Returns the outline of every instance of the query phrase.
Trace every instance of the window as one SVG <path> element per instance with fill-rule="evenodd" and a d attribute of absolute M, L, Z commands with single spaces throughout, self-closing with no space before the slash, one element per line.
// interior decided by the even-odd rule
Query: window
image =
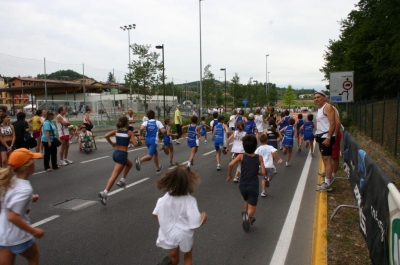
<path fill-rule="evenodd" d="M 25 86 L 25 82 L 23 82 L 23 86 Z"/>
<path fill-rule="evenodd" d="M 11 86 L 15 86 L 15 83 L 11 83 Z"/>

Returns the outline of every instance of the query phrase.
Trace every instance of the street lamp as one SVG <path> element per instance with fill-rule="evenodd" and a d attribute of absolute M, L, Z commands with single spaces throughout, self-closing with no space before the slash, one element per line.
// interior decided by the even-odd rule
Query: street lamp
<path fill-rule="evenodd" d="M 158 45 L 157 44 L 156 49 L 162 49 L 162 54 L 163 70 L 163 98 L 164 118 L 165 119 L 166 115 L 165 117 L 166 112 L 165 101 L 165 82 L 164 69 L 165 71 L 164 62 L 164 44 L 160 45 Z"/>
<path fill-rule="evenodd" d="M 227 111 L 226 106 L 226 68 L 222 68 L 219 70 L 224 71 L 225 77 L 225 92 L 224 101 L 224 105 L 225 113 Z"/>
<path fill-rule="evenodd" d="M 131 76 L 131 70 L 130 66 L 131 62 L 131 59 L 130 54 L 131 56 L 130 48 L 131 50 L 130 41 L 130 30 L 134 29 L 136 28 L 136 24 L 133 24 L 126 26 L 121 26 L 120 28 L 125 31 L 126 29 L 128 32 L 128 45 L 129 61 L 128 65 L 129 73 L 129 79 Z M 131 81 L 129 81 L 130 97 L 130 108 L 132 108 L 132 94 Z"/>
<path fill-rule="evenodd" d="M 202 92 L 202 52 L 201 29 L 201 0 L 199 2 L 199 24 L 200 42 L 200 116 L 202 116 L 203 110 Z"/>
<path fill-rule="evenodd" d="M 258 101 L 258 97 L 257 99 L 258 93 L 258 82 L 259 81 L 255 80 L 252 82 L 256 83 L 256 98 L 255 96 L 256 100 L 256 107 L 257 109 Z"/>

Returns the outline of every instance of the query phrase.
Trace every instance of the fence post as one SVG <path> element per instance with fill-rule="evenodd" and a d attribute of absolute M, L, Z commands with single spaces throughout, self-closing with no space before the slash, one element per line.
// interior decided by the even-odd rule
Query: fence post
<path fill-rule="evenodd" d="M 384 139 L 384 131 L 383 127 L 384 129 L 385 119 L 385 108 L 386 98 L 384 94 L 383 107 L 382 123 L 381 129 L 382 127 L 382 131 L 381 135 L 382 135 L 381 140 L 381 144 L 383 147 Z"/>
<path fill-rule="evenodd" d="M 398 93 L 397 100 L 397 113 L 396 118 L 397 116 L 396 123 L 396 129 L 395 138 L 395 142 L 394 157 L 397 157 L 398 138 L 398 134 L 399 120 L 399 115 L 400 99 L 400 93 Z"/>

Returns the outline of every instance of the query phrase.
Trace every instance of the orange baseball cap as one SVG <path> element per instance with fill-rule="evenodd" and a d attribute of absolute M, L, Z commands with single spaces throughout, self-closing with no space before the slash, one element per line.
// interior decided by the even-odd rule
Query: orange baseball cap
<path fill-rule="evenodd" d="M 40 153 L 34 153 L 25 148 L 20 148 L 15 150 L 10 154 L 10 155 L 8 159 L 8 164 L 9 166 L 10 164 L 14 171 L 15 170 L 24 165 L 30 160 L 33 159 L 37 159 L 42 157 L 42 154 Z"/>

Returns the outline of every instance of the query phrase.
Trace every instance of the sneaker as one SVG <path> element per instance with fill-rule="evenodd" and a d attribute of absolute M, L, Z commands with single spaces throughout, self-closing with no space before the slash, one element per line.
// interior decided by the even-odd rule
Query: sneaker
<path fill-rule="evenodd" d="M 117 182 L 116 185 L 121 188 L 125 189 L 126 187 L 126 186 L 125 182 L 124 182 L 120 180 L 120 181 Z"/>
<path fill-rule="evenodd" d="M 245 210 L 243 210 L 242 213 L 242 226 L 243 228 L 247 233 L 250 229 L 250 219 L 247 211 Z"/>
<path fill-rule="evenodd" d="M 250 224 L 253 225 L 255 223 L 256 219 L 254 216 L 250 218 Z"/>
<path fill-rule="evenodd" d="M 301 152 L 301 146 L 298 147 L 298 152 Z"/>
<path fill-rule="evenodd" d="M 326 175 L 326 173 L 324 172 L 318 172 L 318 175 L 322 177 L 325 177 Z"/>
<path fill-rule="evenodd" d="M 171 162 L 169 163 L 169 167 L 171 167 L 175 166 L 175 164 Z"/>
<path fill-rule="evenodd" d="M 136 168 L 139 172 L 141 168 L 141 165 L 140 158 L 138 157 L 135 158 L 135 159 Z"/>
<path fill-rule="evenodd" d="M 219 164 L 218 163 L 217 168 L 218 171 L 221 170 L 221 165 Z"/>
<path fill-rule="evenodd" d="M 235 183 L 239 182 L 239 178 L 235 176 L 233 179 L 233 182 L 237 182 Z"/>
<path fill-rule="evenodd" d="M 161 171 L 163 167 L 162 165 L 159 165 L 159 169 L 156 170 L 156 172 L 158 175 Z"/>
<path fill-rule="evenodd" d="M 264 191 L 261 192 L 261 197 L 266 197 L 266 192 Z"/>
<path fill-rule="evenodd" d="M 277 173 L 277 170 L 274 166 L 273 171 L 273 173 Z"/>
<path fill-rule="evenodd" d="M 190 161 L 189 160 L 186 167 L 190 167 L 191 165 Z"/>
<path fill-rule="evenodd" d="M 69 141 L 70 144 L 72 144 L 72 141 Z"/>
<path fill-rule="evenodd" d="M 235 153 L 232 153 L 230 159 L 230 161 L 234 160 L 236 156 Z"/>
<path fill-rule="evenodd" d="M 313 152 L 310 153 L 311 157 L 315 157 L 314 156 Z"/>
<path fill-rule="evenodd" d="M 207 140 L 205 140 L 204 143 L 207 144 Z"/>
<path fill-rule="evenodd" d="M 180 144 L 179 140 L 176 140 L 176 144 Z"/>
<path fill-rule="evenodd" d="M 317 191 L 321 192 L 325 192 L 332 191 L 332 187 L 326 183 L 325 182 L 320 185 L 322 186 L 317 187 Z"/>
<path fill-rule="evenodd" d="M 104 191 L 100 191 L 98 195 L 100 199 L 100 201 L 105 207 L 107 203 L 107 200 L 108 196 L 104 194 Z"/>
<path fill-rule="evenodd" d="M 128 147 L 129 148 L 134 147 L 134 145 L 133 144 L 129 144 Z"/>
<path fill-rule="evenodd" d="M 68 159 L 64 159 L 65 162 L 69 164 L 72 164 L 74 162 Z"/>
<path fill-rule="evenodd" d="M 160 265 L 170 265 L 171 263 L 170 257 L 168 256 L 164 257 L 164 258 L 161 263 L 157 264 Z"/>
<path fill-rule="evenodd" d="M 158 150 L 160 151 L 164 150 L 164 144 L 162 144 L 160 149 Z"/>
<path fill-rule="evenodd" d="M 267 177 L 265 184 L 266 187 L 268 188 L 270 185 L 270 181 Z"/>
<path fill-rule="evenodd" d="M 285 166 L 288 167 L 290 166 L 290 163 L 288 162 L 286 162 Z"/>
<path fill-rule="evenodd" d="M 61 166 L 65 166 L 69 164 L 64 160 L 60 160 L 59 166 L 60 165 Z"/>

